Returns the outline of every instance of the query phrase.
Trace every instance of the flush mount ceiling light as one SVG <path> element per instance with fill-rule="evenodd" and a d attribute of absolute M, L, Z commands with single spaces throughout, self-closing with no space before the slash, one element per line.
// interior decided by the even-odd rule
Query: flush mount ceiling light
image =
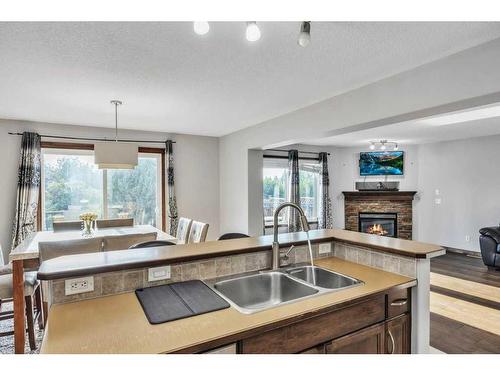
<path fill-rule="evenodd" d="M 302 47 L 306 47 L 310 42 L 311 38 L 310 33 L 310 22 L 302 22 L 298 39 L 297 43 Z"/>
<path fill-rule="evenodd" d="M 436 116 L 422 119 L 417 121 L 422 124 L 438 126 L 455 124 L 460 123 L 489 118 L 500 117 L 500 104 L 497 104 L 493 106 L 483 107 L 478 108 L 454 113 Z"/>
<path fill-rule="evenodd" d="M 102 142 L 94 144 L 94 160 L 99 169 L 132 169 L 136 167 L 138 163 L 138 146 L 131 143 L 118 142 L 118 119 L 117 110 L 118 106 L 122 104 L 122 102 L 118 100 L 112 100 L 111 102 L 115 107 L 115 142 Z"/>
<path fill-rule="evenodd" d="M 194 22 L 193 23 L 193 28 L 195 33 L 199 35 L 204 35 L 208 33 L 210 29 L 210 26 L 208 22 L 204 21 L 196 21 Z"/>
<path fill-rule="evenodd" d="M 261 36 L 261 33 L 259 28 L 256 22 L 254 21 L 250 21 L 252 22 L 247 22 L 246 33 L 246 39 L 251 42 L 254 42 L 259 40 Z"/>
<path fill-rule="evenodd" d="M 389 146 L 393 148 L 391 149 L 395 151 L 399 150 L 398 143 L 394 141 L 383 140 L 379 140 L 381 141 L 370 141 L 370 147 L 369 145 L 370 150 L 374 150 L 378 147 L 379 149 L 383 151 L 387 150 L 387 146 Z"/>

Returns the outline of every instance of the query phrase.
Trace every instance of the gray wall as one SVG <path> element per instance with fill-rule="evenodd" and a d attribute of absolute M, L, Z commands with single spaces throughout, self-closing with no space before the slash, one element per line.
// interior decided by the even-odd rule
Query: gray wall
<path fill-rule="evenodd" d="M 157 140 L 172 139 L 178 142 L 174 145 L 175 159 L 176 192 L 179 214 L 197 220 L 209 223 L 208 239 L 216 239 L 219 234 L 219 173 L 218 156 L 219 152 L 218 139 L 213 137 L 208 137 L 150 132 L 120 130 L 120 136 L 145 140 Z M 0 120 L 0 172 L 2 177 L 0 181 L 0 205 L 2 212 L 0 216 L 0 244 L 2 248 L 5 261 L 10 250 L 11 240 L 11 231 L 15 208 L 18 161 L 21 137 L 9 136 L 8 132 L 36 131 L 43 134 L 66 135 L 85 137 L 114 137 L 114 129 L 55 124 L 51 124 L 8 120 Z M 161 147 L 161 145 L 143 144 L 151 146 Z"/>
<path fill-rule="evenodd" d="M 418 212 L 419 240 L 456 248 L 475 251 L 479 251 L 478 231 L 481 227 L 498 225 L 500 221 L 500 135 L 448 142 L 434 143 L 419 146 L 419 163 L 418 167 L 419 189 L 420 198 Z M 436 204 L 436 198 L 441 199 L 441 204 Z M 466 236 L 470 236 L 470 240 L 466 241 Z M 440 191 L 437 196 L 436 189 Z"/>

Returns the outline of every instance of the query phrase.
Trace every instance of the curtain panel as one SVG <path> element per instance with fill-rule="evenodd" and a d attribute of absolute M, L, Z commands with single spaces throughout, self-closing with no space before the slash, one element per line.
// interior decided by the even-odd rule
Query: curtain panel
<path fill-rule="evenodd" d="M 21 150 L 19 162 L 15 218 L 13 223 L 12 240 L 12 250 L 16 247 L 30 234 L 37 230 L 37 214 L 39 198 L 39 191 L 41 179 L 41 137 L 36 133 L 24 132 L 22 136 L 21 145 Z"/>
<path fill-rule="evenodd" d="M 328 229 L 333 227 L 332 209 L 331 204 L 331 199 L 329 195 L 329 187 L 328 156 L 327 152 L 320 152 L 319 155 L 320 168 L 320 172 L 319 195 L 318 193 L 319 203 L 318 229 Z"/>
<path fill-rule="evenodd" d="M 178 215 L 174 184 L 174 166 L 173 143 L 170 139 L 166 143 L 166 163 L 167 185 L 167 191 L 168 203 L 167 207 L 168 225 L 168 233 L 173 236 L 176 236 L 177 232 L 178 222 Z"/>
<path fill-rule="evenodd" d="M 289 169 L 288 192 L 289 201 L 296 204 L 296 205 L 300 206 L 300 194 L 299 161 L 299 154 L 297 150 L 290 150 L 288 153 Z M 294 209 L 288 208 L 288 232 L 296 232 L 301 230 L 301 226 L 299 217 L 299 213 Z"/>

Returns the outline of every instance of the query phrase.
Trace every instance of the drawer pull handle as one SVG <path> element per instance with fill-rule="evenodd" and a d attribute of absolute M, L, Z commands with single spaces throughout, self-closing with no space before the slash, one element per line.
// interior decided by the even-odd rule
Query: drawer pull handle
<path fill-rule="evenodd" d="M 407 304 L 407 299 L 397 299 L 393 301 L 392 301 L 390 305 L 393 306 L 403 306 Z"/>

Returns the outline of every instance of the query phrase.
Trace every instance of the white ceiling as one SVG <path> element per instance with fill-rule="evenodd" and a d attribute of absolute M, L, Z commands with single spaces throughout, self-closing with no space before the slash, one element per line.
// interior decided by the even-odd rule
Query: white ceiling
<path fill-rule="evenodd" d="M 323 146 L 336 146 L 341 147 L 364 146 L 368 147 L 370 141 L 384 140 L 396 141 L 399 145 L 412 144 L 420 144 L 447 141 L 500 134 L 500 117 L 494 117 L 492 118 L 460 122 L 444 125 L 433 125 L 426 122 L 426 119 L 421 119 L 398 123 L 340 135 L 304 142 L 304 144 Z M 436 119 L 441 116 L 435 116 Z"/>
<path fill-rule="evenodd" d="M 134 23 L 3 23 L 0 27 L 0 118 L 107 127 L 114 126 L 113 108 L 108 101 L 115 98 L 125 101 L 120 112 L 120 128 L 149 130 L 219 136 L 233 132 L 349 90 L 496 38 L 500 37 L 500 23 L 368 23 L 312 22 L 312 43 L 306 48 L 299 47 L 296 42 L 300 22 L 276 22 L 260 23 L 262 39 L 252 44 L 244 39 L 245 23 L 212 23 L 210 33 L 202 37 L 194 34 L 191 22 Z"/>

